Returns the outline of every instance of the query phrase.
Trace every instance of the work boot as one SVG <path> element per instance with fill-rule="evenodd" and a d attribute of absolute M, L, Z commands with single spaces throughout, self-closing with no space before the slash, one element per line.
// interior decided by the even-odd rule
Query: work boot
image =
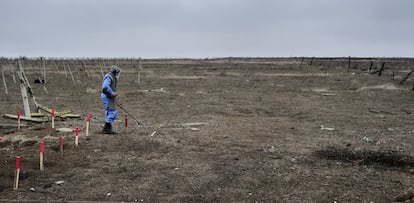
<path fill-rule="evenodd" d="M 109 123 L 109 133 L 106 134 L 118 134 L 118 133 L 113 131 L 112 125 L 113 124 Z"/>
<path fill-rule="evenodd" d="M 105 123 L 105 125 L 102 131 L 102 133 L 107 134 L 111 134 L 112 128 L 110 123 Z"/>

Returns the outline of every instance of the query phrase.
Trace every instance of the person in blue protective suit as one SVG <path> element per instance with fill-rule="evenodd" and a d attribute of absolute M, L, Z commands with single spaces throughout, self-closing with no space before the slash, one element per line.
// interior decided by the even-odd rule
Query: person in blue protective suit
<path fill-rule="evenodd" d="M 112 66 L 107 74 L 103 77 L 102 84 L 102 89 L 101 98 L 103 106 L 105 110 L 105 124 L 102 132 L 106 134 L 118 134 L 112 130 L 112 124 L 113 123 L 117 116 L 118 112 L 116 109 L 115 99 L 118 95 L 116 91 L 117 87 L 117 83 L 120 75 L 121 69 L 117 66 Z"/>

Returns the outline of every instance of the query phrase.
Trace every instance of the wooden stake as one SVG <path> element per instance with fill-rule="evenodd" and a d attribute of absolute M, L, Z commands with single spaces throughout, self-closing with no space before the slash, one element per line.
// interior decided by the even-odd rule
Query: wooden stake
<path fill-rule="evenodd" d="M 76 82 L 75 80 L 70 66 L 68 66 L 69 71 L 72 79 L 73 83 L 77 83 Z"/>
<path fill-rule="evenodd" d="M 84 63 L 82 59 L 81 64 L 81 65 L 84 71 L 86 71 L 87 75 L 87 77 L 91 76 L 89 74 L 89 72 Z"/>
<path fill-rule="evenodd" d="M 53 108 L 51 113 L 52 117 L 51 120 L 52 118 L 52 129 L 56 128 L 55 127 L 55 122 L 54 124 L 55 117 L 55 113 Z"/>
<path fill-rule="evenodd" d="M 398 83 L 400 84 L 404 84 L 404 83 L 409 77 L 413 72 L 413 70 L 412 70 Z"/>
<path fill-rule="evenodd" d="M 13 82 L 16 83 L 15 72 L 13 70 L 12 73 Z"/>
<path fill-rule="evenodd" d="M 1 70 L 3 82 L 5 89 L 5 94 L 8 95 L 8 91 L 6 82 L 4 74 L 4 70 L 3 66 L 1 66 Z"/>
<path fill-rule="evenodd" d="M 44 170 L 44 162 L 43 164 L 44 156 L 44 142 L 42 141 L 41 140 L 39 148 L 40 156 L 40 171 L 43 172 Z"/>
<path fill-rule="evenodd" d="M 75 145 L 78 146 L 78 138 L 79 132 L 79 128 L 76 128 L 75 131 Z"/>
<path fill-rule="evenodd" d="M 125 115 L 125 128 L 129 127 L 128 126 L 128 115 Z"/>
<path fill-rule="evenodd" d="M 90 118 L 90 113 L 87 113 L 86 122 L 86 136 L 89 136 L 89 132 Z"/>
<path fill-rule="evenodd" d="M 312 57 L 310 62 L 309 66 L 312 66 L 313 62 L 315 57 Z"/>
<path fill-rule="evenodd" d="M 141 65 L 141 58 L 139 58 L 137 70 L 137 83 L 140 84 L 140 72 L 142 68 Z"/>
<path fill-rule="evenodd" d="M 20 81 L 20 88 L 23 102 L 25 114 L 26 117 L 30 118 L 31 116 L 30 107 L 28 99 L 28 92 L 31 92 L 31 89 L 30 85 L 24 73 L 24 69 L 21 60 L 18 61 L 19 67 L 19 71 L 18 73 Z M 33 96 L 32 93 L 31 96 Z M 29 89 L 30 91 L 28 91 Z"/>
<path fill-rule="evenodd" d="M 59 73 L 59 71 L 58 66 L 56 62 L 53 62 L 54 65 L 57 73 Z"/>
<path fill-rule="evenodd" d="M 45 60 L 46 59 L 42 58 L 43 72 L 43 80 L 44 80 L 43 82 L 45 85 L 46 81 L 46 71 L 45 64 Z"/>
<path fill-rule="evenodd" d="M 17 112 L 17 124 L 19 131 L 20 129 L 20 116 L 21 118 L 20 112 Z"/>
<path fill-rule="evenodd" d="M 101 73 L 102 75 L 102 77 L 104 77 L 103 68 L 102 70 L 102 66 L 103 65 L 99 64 Z"/>
<path fill-rule="evenodd" d="M 300 64 L 301 67 L 304 61 L 304 57 L 302 57 Z"/>
<path fill-rule="evenodd" d="M 15 171 L 14 184 L 13 189 L 16 190 L 18 189 L 19 180 L 20 166 L 20 162 L 21 158 L 22 157 L 18 156 L 16 158 L 16 167 Z"/>
<path fill-rule="evenodd" d="M 63 65 L 66 79 L 68 77 L 67 74 L 67 70 L 66 65 L 63 61 Z"/>
<path fill-rule="evenodd" d="M 63 158 L 63 136 L 60 136 L 59 143 L 59 149 L 61 158 Z"/>
<path fill-rule="evenodd" d="M 379 72 L 378 76 L 382 76 L 381 75 L 384 70 L 384 68 L 385 62 L 383 62 L 380 70 L 379 71 Z"/>

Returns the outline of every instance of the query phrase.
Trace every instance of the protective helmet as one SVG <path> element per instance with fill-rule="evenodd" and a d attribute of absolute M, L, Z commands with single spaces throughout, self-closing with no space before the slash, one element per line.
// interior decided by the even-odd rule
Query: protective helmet
<path fill-rule="evenodd" d="M 112 73 L 116 76 L 118 76 L 120 74 L 121 70 L 118 66 L 113 65 L 112 67 L 111 65 L 110 72 Z"/>

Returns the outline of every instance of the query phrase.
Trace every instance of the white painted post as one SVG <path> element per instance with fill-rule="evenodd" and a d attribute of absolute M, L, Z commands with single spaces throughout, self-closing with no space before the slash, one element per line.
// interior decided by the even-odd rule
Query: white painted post
<path fill-rule="evenodd" d="M 76 82 L 75 80 L 70 66 L 68 66 L 69 71 L 72 79 L 73 83 L 77 83 Z"/>
<path fill-rule="evenodd" d="M 43 73 L 43 78 L 45 84 L 46 82 L 46 71 L 45 64 L 45 60 L 42 56 Z"/>
<path fill-rule="evenodd" d="M 20 162 L 21 158 L 22 157 L 18 156 L 16 158 L 15 168 L 15 172 L 14 183 L 13 189 L 16 190 L 18 189 L 19 180 L 20 166 Z"/>
<path fill-rule="evenodd" d="M 67 70 L 65 62 L 63 62 L 63 65 L 66 79 L 68 77 L 67 72 Z"/>
<path fill-rule="evenodd" d="M 40 158 L 40 171 L 43 172 L 44 170 L 44 162 L 43 164 L 44 156 L 44 142 L 42 141 L 41 140 L 39 148 Z"/>
<path fill-rule="evenodd" d="M 52 110 L 52 114 L 51 112 L 52 119 L 51 117 L 52 121 L 52 129 L 56 128 L 55 127 L 55 121 L 54 123 L 55 119 L 55 113 L 53 108 Z"/>
<path fill-rule="evenodd" d="M 8 95 L 8 91 L 6 82 L 4 74 L 4 70 L 3 66 L 1 66 L 2 78 L 5 89 L 5 94 Z"/>
<path fill-rule="evenodd" d="M 19 65 L 19 72 L 20 82 L 21 80 L 20 86 L 23 102 L 24 106 L 25 114 L 26 117 L 31 118 L 30 108 L 28 100 L 27 89 L 25 84 L 26 80 L 25 80 L 23 67 L 20 60 L 18 61 Z"/>
<path fill-rule="evenodd" d="M 90 120 L 90 113 L 87 113 L 86 124 L 86 136 L 89 136 L 89 132 Z"/>

